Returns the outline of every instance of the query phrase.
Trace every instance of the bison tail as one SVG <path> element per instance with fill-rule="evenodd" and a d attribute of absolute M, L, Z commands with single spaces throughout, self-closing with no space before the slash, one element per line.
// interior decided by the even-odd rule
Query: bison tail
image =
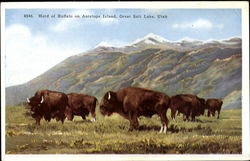
<path fill-rule="evenodd" d="M 97 98 L 95 98 L 95 106 L 98 106 L 99 104 L 99 102 Z"/>

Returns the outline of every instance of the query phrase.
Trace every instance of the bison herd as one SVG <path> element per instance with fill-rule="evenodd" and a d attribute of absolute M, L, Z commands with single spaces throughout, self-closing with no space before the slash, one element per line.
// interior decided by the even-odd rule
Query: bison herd
<path fill-rule="evenodd" d="M 214 117 L 217 110 L 218 114 L 217 118 L 219 119 L 220 112 L 222 104 L 222 100 L 213 98 L 206 100 L 195 95 L 189 94 L 181 94 L 170 97 L 164 93 L 143 88 L 135 87 L 124 87 L 115 92 L 111 91 L 106 92 L 99 105 L 101 114 L 109 116 L 115 113 L 117 113 L 130 121 L 130 126 L 129 131 L 139 128 L 138 118 L 139 116 L 151 117 L 156 114 L 160 117 L 162 125 L 160 131 L 166 133 L 169 120 L 166 115 L 168 108 L 171 108 L 171 117 L 174 121 L 177 112 L 183 114 L 183 121 L 190 120 L 194 121 L 196 116 L 204 115 L 206 108 L 208 111 L 207 117 L 209 117 L 211 113 Z M 91 121 L 96 121 L 96 116 L 95 109 L 98 103 L 97 97 L 83 94 L 73 93 L 66 94 L 62 92 L 47 90 L 38 90 L 33 97 L 26 99 L 32 113 L 32 117 L 36 120 L 36 124 L 40 125 L 40 121 L 43 117 L 46 121 L 50 121 L 52 118 L 63 123 L 66 118 L 72 121 L 75 115 L 80 116 L 85 119 L 90 112 L 91 117 Z"/>

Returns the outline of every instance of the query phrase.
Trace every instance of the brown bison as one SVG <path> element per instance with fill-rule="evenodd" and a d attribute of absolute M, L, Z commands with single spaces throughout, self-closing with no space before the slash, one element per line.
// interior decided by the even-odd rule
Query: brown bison
<path fill-rule="evenodd" d="M 139 124 L 138 121 L 138 116 L 152 117 L 152 115 L 157 114 L 161 119 L 162 124 L 160 132 L 166 132 L 167 130 L 168 120 L 166 114 L 170 101 L 169 97 L 166 94 L 159 92 L 147 89 L 135 87 L 124 87 L 115 92 L 111 91 L 107 92 L 103 97 L 100 104 L 100 111 L 102 115 L 107 115 L 109 116 L 114 113 L 118 113 L 119 114 L 130 121 L 130 131 L 134 129 L 138 129 Z"/>
<path fill-rule="evenodd" d="M 36 124 L 40 125 L 40 121 L 44 116 L 44 118 L 46 121 L 50 121 L 52 117 L 53 118 L 56 118 L 57 121 L 61 120 L 62 124 L 64 122 L 65 118 L 66 118 L 64 113 L 67 105 L 68 105 L 68 100 L 67 95 L 61 92 L 54 91 L 43 89 L 45 90 L 38 90 L 33 97 L 29 98 L 27 98 L 28 105 L 31 107 L 32 117 L 36 120 Z"/>
<path fill-rule="evenodd" d="M 207 99 L 206 103 L 206 107 L 208 110 L 208 117 L 210 117 L 210 113 L 212 113 L 212 116 L 215 116 L 215 112 L 218 111 L 218 114 L 217 119 L 219 119 L 220 112 L 223 102 L 221 99 L 209 98 L 211 99 Z"/>
<path fill-rule="evenodd" d="M 97 99 L 93 96 L 83 94 L 73 93 L 69 93 L 71 94 L 67 94 L 68 98 L 69 109 L 68 107 L 65 114 L 67 118 L 72 121 L 74 117 L 74 115 L 81 116 L 85 121 L 87 114 L 88 116 L 90 112 L 91 114 L 91 121 L 95 121 L 95 117 L 96 115 L 95 110 L 97 102 Z"/>
<path fill-rule="evenodd" d="M 174 119 L 175 119 L 175 115 L 177 111 L 183 114 L 183 120 L 189 120 L 189 116 L 191 116 L 193 122 L 195 120 L 195 116 L 203 115 L 205 110 L 205 101 L 203 98 L 199 98 L 198 96 L 190 94 L 179 94 L 181 95 L 172 96 L 171 99 L 170 107 L 171 109 L 171 118 Z"/>

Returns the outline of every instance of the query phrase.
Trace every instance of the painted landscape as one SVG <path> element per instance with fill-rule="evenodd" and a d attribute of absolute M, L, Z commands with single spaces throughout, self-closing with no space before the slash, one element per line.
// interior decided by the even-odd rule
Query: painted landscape
<path fill-rule="evenodd" d="M 70 57 L 34 79 L 24 84 L 6 88 L 6 153 L 11 154 L 79 154 L 99 153 L 132 154 L 157 154 L 161 153 L 178 154 L 238 154 L 242 153 L 241 99 L 242 57 L 241 38 L 234 37 L 223 40 L 216 40 L 202 41 L 189 38 L 174 42 L 168 40 L 160 36 L 151 33 L 127 45 L 117 47 L 101 43 L 91 50 Z M 99 102 L 105 93 L 110 90 L 115 91 L 126 86 L 134 86 L 146 88 L 162 92 L 172 96 L 183 93 L 191 93 L 203 98 L 223 98 L 223 103 L 220 118 L 212 117 L 202 116 L 196 117 L 196 121 L 183 121 L 182 115 L 176 117 L 175 121 L 171 120 L 169 108 L 167 114 L 170 121 L 167 133 L 159 133 L 160 126 L 160 118 L 155 115 L 151 118 L 139 117 L 140 130 L 129 132 L 129 121 L 118 115 L 114 114 L 110 117 L 101 116 L 98 105 L 96 111 L 97 122 L 90 122 L 88 117 L 86 121 L 79 117 L 75 117 L 73 121 L 66 120 L 64 124 L 55 121 L 47 122 L 43 120 L 40 126 L 36 125 L 27 108 L 26 98 L 33 96 L 38 89 L 47 89 L 59 91 L 66 93 L 75 92 L 96 96 Z"/>

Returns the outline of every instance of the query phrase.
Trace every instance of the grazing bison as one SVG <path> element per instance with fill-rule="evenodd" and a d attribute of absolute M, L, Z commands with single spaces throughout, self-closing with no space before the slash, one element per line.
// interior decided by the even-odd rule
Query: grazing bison
<path fill-rule="evenodd" d="M 40 125 L 40 121 L 44 116 L 44 118 L 46 121 L 50 121 L 52 117 L 53 118 L 56 118 L 57 121 L 61 120 L 62 124 L 64 122 L 65 118 L 66 118 L 64 113 L 67 105 L 68 105 L 68 100 L 67 95 L 61 92 L 54 91 L 48 90 L 44 89 L 46 90 L 38 90 L 33 97 L 29 98 L 27 98 L 28 105 L 31 106 L 32 117 L 35 118 L 36 122 L 36 124 Z"/>
<path fill-rule="evenodd" d="M 189 120 L 189 116 L 191 116 L 193 122 L 195 120 L 195 116 L 204 115 L 205 107 L 205 101 L 203 98 L 199 98 L 198 96 L 190 94 L 181 94 L 179 95 L 178 95 L 171 97 L 171 101 L 170 105 L 171 111 L 171 118 L 174 119 L 175 119 L 175 115 L 177 111 L 183 114 L 183 120 Z"/>
<path fill-rule="evenodd" d="M 160 132 L 166 132 L 167 130 L 168 120 L 166 114 L 170 101 L 169 97 L 166 94 L 159 92 L 147 89 L 135 87 L 124 87 L 115 92 L 111 91 L 107 92 L 103 97 L 100 104 L 100 111 L 102 115 L 106 115 L 110 116 L 113 113 L 117 113 L 119 114 L 130 121 L 130 131 L 134 129 L 138 129 L 139 124 L 138 121 L 138 116 L 152 117 L 152 115 L 157 114 L 161 119 L 162 124 Z"/>
<path fill-rule="evenodd" d="M 219 119 L 220 112 L 223 102 L 221 99 L 209 98 L 211 99 L 207 99 L 206 103 L 206 107 L 208 110 L 208 117 L 210 117 L 210 113 L 212 113 L 212 116 L 215 116 L 215 112 L 218 111 L 218 114 L 217 119 Z"/>
<path fill-rule="evenodd" d="M 74 117 L 74 115 L 76 115 L 81 116 L 85 121 L 87 114 L 88 116 L 90 112 L 91 114 L 91 121 L 95 121 L 95 117 L 96 115 L 95 110 L 97 102 L 97 99 L 93 96 L 83 94 L 73 93 L 69 93 L 71 94 L 67 94 L 68 98 L 68 100 L 69 108 L 66 109 L 66 113 L 65 113 L 67 118 L 72 121 Z"/>

